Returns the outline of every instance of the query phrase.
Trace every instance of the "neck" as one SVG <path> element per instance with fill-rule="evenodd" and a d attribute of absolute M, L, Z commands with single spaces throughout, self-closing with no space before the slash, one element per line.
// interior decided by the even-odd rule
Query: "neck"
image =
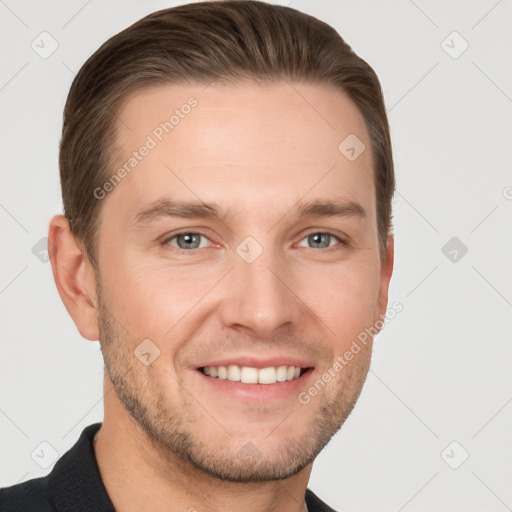
<path fill-rule="evenodd" d="M 306 510 L 304 498 L 312 467 L 312 463 L 290 479 L 276 481 L 241 483 L 223 481 L 205 473 L 183 458 L 164 449 L 151 439 L 125 410 L 113 390 L 105 389 L 105 415 L 103 423 L 94 440 L 94 449 L 103 482 L 117 512 L 133 512 L 143 510 L 158 512 L 186 511 L 191 512 L 218 512 L 228 510 L 243 510 L 249 512 L 275 512 L 285 510 L 291 512 L 302 512 Z"/>

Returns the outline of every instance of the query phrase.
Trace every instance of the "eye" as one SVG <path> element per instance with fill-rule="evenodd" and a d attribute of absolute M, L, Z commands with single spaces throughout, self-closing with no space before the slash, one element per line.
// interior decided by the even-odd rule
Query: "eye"
<path fill-rule="evenodd" d="M 162 245 L 170 245 L 175 247 L 179 250 L 189 252 L 195 249 L 200 249 L 208 247 L 208 237 L 202 233 L 196 232 L 182 232 L 167 238 L 162 242 Z M 298 246 L 303 247 L 302 242 L 306 241 L 306 247 L 327 250 L 327 249 L 336 248 L 336 245 L 347 247 L 348 243 L 332 233 L 324 232 L 315 232 L 308 235 L 302 239 Z"/>
<path fill-rule="evenodd" d="M 163 241 L 163 245 L 171 245 L 181 250 L 185 250 L 198 249 L 208 246 L 201 243 L 201 239 L 208 240 L 206 236 L 200 233 L 192 232 L 184 232 L 172 236 Z"/>
<path fill-rule="evenodd" d="M 306 246 L 312 248 L 326 249 L 332 247 L 337 244 L 331 244 L 331 242 L 338 242 L 341 246 L 346 246 L 347 244 L 345 241 L 334 235 L 330 233 L 326 232 L 315 232 L 308 235 L 300 241 L 305 241 L 310 245 Z M 304 246 L 299 243 L 299 246 Z"/>

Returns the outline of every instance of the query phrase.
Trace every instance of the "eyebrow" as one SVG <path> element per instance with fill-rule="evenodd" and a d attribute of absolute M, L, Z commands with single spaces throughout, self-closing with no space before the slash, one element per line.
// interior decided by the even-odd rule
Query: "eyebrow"
<path fill-rule="evenodd" d="M 148 208 L 136 214 L 135 219 L 136 224 L 145 224 L 161 218 L 172 217 L 188 219 L 201 219 L 216 218 L 225 219 L 233 215 L 230 210 L 224 211 L 216 202 L 188 201 L 177 201 L 166 198 L 162 198 L 150 204 Z M 300 203 L 295 206 L 295 214 L 296 218 L 315 217 L 358 217 L 365 220 L 367 216 L 366 210 L 357 202 L 344 200 L 315 200 L 315 201 L 304 203 Z"/>

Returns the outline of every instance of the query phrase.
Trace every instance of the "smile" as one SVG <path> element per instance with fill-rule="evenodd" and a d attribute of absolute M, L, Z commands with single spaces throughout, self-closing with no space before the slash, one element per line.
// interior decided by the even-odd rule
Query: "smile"
<path fill-rule="evenodd" d="M 235 382 L 240 382 L 248 384 L 274 384 L 278 382 L 283 382 L 298 379 L 308 369 L 294 366 L 284 366 L 259 368 L 244 366 L 231 365 L 227 366 L 207 366 L 198 369 L 205 375 L 222 380 L 227 380 Z"/>

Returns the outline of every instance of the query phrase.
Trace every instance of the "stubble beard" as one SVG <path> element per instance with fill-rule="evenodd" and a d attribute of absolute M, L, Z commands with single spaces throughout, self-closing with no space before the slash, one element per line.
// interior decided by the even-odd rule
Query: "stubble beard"
<path fill-rule="evenodd" d="M 300 437 L 283 440 L 278 449 L 266 450 L 264 446 L 249 442 L 236 448 L 236 437 L 226 442 L 228 449 L 203 442 L 201 433 L 191 427 L 194 423 L 187 420 L 186 413 L 181 406 L 173 410 L 157 382 L 151 380 L 151 367 L 143 366 L 132 352 L 138 343 L 126 336 L 123 328 L 118 326 L 110 314 L 103 300 L 100 285 L 97 289 L 98 296 L 97 311 L 101 346 L 106 372 L 121 403 L 145 434 L 149 442 L 160 453 L 172 460 L 178 459 L 219 480 L 238 483 L 261 482 L 287 479 L 297 474 L 313 461 L 347 419 L 357 400 L 367 375 L 370 356 L 362 356 L 359 363 L 344 368 L 344 381 L 335 394 L 322 391 L 307 405 L 302 405 L 299 414 L 311 414 L 308 407 L 315 407 L 316 401 L 321 401 L 306 430 Z M 212 424 L 212 429 L 219 428 L 217 424 Z"/>

